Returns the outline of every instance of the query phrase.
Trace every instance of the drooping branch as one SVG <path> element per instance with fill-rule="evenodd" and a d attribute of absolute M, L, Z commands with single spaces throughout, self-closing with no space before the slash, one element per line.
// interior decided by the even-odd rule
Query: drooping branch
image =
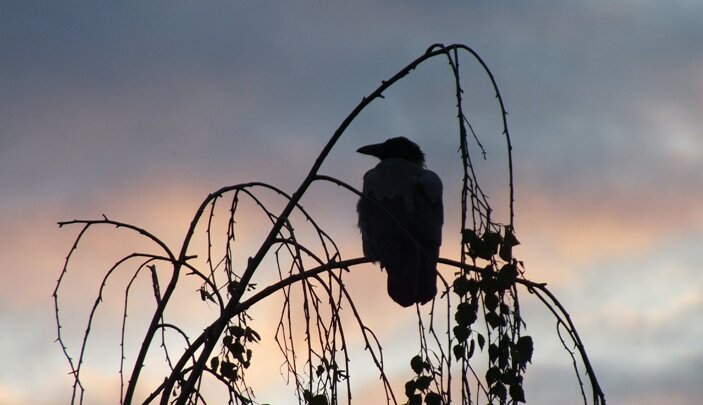
<path fill-rule="evenodd" d="M 407 75 L 423 62 L 438 55 L 445 55 L 457 49 L 461 49 L 469 52 L 490 72 L 485 64 L 471 48 L 461 45 L 442 46 L 437 44 L 429 48 L 425 54 L 419 57 L 389 79 L 382 82 L 380 86 L 361 101 L 342 122 L 319 154 L 308 174 L 299 187 L 292 195 L 288 203 L 278 216 L 278 219 L 256 253 L 251 259 L 245 270 L 237 287 L 233 292 L 225 311 L 224 316 L 219 318 L 207 328 L 213 338 L 207 341 L 189 378 L 183 387 L 178 404 L 183 405 L 192 390 L 216 344 L 218 338 L 222 333 L 228 321 L 233 315 L 234 309 L 238 304 L 250 280 L 271 247 L 273 242 L 293 210 L 314 180 L 321 166 L 340 137 L 355 118 L 373 101 L 382 96 L 383 92 Z M 164 405 L 167 397 L 171 392 L 171 387 L 166 387 L 162 403 Z M 200 216 L 202 211 L 199 211 L 196 217 Z M 184 250 L 188 244 L 184 243 Z M 189 233 L 187 240 L 191 239 Z"/>
<path fill-rule="evenodd" d="M 244 377 L 252 356 L 249 344 L 261 338 L 249 325 L 248 309 L 280 292 L 284 298 L 276 339 L 301 403 L 319 404 L 338 403 L 338 383 L 346 380 L 347 402 L 352 403 L 348 351 L 342 319 L 342 307 L 350 309 L 382 381 L 387 403 L 404 402 L 397 398 L 386 375 L 381 341 L 366 325 L 341 277 L 353 267 L 368 262 L 366 258 L 344 259 L 334 239 L 318 225 L 313 215 L 299 204 L 313 182 L 328 181 L 347 190 L 360 198 L 366 198 L 355 188 L 335 178 L 319 174 L 319 170 L 340 137 L 365 108 L 427 60 L 440 56 L 447 57 L 454 81 L 463 177 L 462 181 L 460 261 L 440 258 L 440 264 L 456 271 L 454 279 L 440 274 L 446 306 L 432 302 L 427 320 L 417 307 L 420 350 L 410 363 L 415 376 L 404 385 L 408 403 L 472 403 L 472 377 L 476 403 L 485 395 L 489 402 L 512 403 L 523 402 L 522 377 L 533 352 L 531 337 L 523 335 L 517 285 L 522 285 L 545 304 L 578 351 L 592 387 L 594 405 L 606 402 L 577 331 L 567 312 L 545 285 L 526 280 L 522 263 L 512 256 L 512 247 L 518 243 L 514 235 L 514 196 L 512 150 L 504 103 L 492 72 L 476 52 L 465 45 L 434 45 L 362 99 L 330 137 L 299 187 L 291 194 L 265 183 L 253 182 L 224 187 L 208 195 L 196 211 L 176 256 L 160 239 L 141 228 L 105 218 L 94 221 L 67 221 L 59 225 L 79 224 L 84 225 L 66 259 L 54 293 L 58 339 L 74 375 L 72 403 L 83 400 L 84 389 L 79 376 L 94 314 L 109 276 L 131 258 L 144 257 L 125 290 L 121 348 L 124 357 L 124 333 L 130 287 L 143 268 L 150 271 L 156 307 L 137 354 L 126 389 L 121 381 L 122 403 L 131 405 L 149 349 L 159 333 L 170 372 L 144 403 L 179 404 L 206 401 L 200 389 L 204 377 L 210 376 L 227 386 L 231 403 L 250 404 L 254 396 Z M 71 258 L 89 228 L 105 224 L 128 229 L 154 241 L 165 253 L 160 255 L 133 253 L 120 259 L 107 271 L 89 318 L 78 361 L 74 363 L 62 338 L 57 295 Z M 486 157 L 483 145 L 464 111 L 459 56 L 465 52 L 481 65 L 493 86 L 502 118 L 502 133 L 507 145 L 509 181 L 509 219 L 505 226 L 493 220 L 493 210 L 473 168 L 471 138 Z M 165 311 L 183 275 L 192 275 L 203 284 L 198 291 L 202 300 L 216 303 L 219 311 L 214 320 L 207 321 L 203 332 L 193 339 L 178 326 L 164 318 Z M 270 223 L 266 235 L 240 271 L 235 270 L 236 223 L 241 214 L 240 201 L 249 199 Z M 231 194 L 223 256 L 215 250 L 216 204 Z M 257 291 L 252 281 L 267 257 L 273 257 L 279 279 Z M 193 263 L 192 243 L 199 225 L 206 227 L 205 271 Z M 301 238 L 292 218 L 299 213 L 312 228 L 319 250 Z M 176 331 L 188 346 L 174 359 L 166 347 L 166 330 Z M 476 348 L 488 351 L 488 369 L 484 378 L 469 362 Z M 304 345 L 294 346 L 294 311 L 301 311 Z M 269 190 L 284 201 L 283 209 L 274 210 L 258 191 Z M 168 269 L 159 268 L 159 274 L 169 274 L 168 284 L 162 287 L 153 261 L 166 262 Z M 302 294 L 302 304 L 295 309 L 291 305 L 293 294 Z M 461 399 L 452 396 L 454 382 L 459 382 Z M 123 360 L 120 361 L 120 377 L 123 382 Z M 455 305 L 451 294 L 459 295 Z M 446 329 L 437 325 L 446 320 Z"/>

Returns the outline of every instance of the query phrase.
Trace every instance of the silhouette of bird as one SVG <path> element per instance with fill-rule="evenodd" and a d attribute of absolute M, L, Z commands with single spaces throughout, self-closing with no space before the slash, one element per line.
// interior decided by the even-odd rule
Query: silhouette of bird
<path fill-rule="evenodd" d="M 404 137 L 396 137 L 379 144 L 370 145 L 359 148 L 356 152 L 377 157 L 382 161 L 364 175 L 363 196 L 357 204 L 358 222 L 362 237 L 363 251 L 366 257 L 380 264 L 388 273 L 387 291 L 394 301 L 404 307 L 418 303 L 423 304 L 433 299 L 437 293 L 436 281 L 437 273 L 436 268 L 441 242 L 441 234 L 443 222 L 442 183 L 439 177 L 432 171 L 425 169 L 424 154 L 418 145 Z"/>

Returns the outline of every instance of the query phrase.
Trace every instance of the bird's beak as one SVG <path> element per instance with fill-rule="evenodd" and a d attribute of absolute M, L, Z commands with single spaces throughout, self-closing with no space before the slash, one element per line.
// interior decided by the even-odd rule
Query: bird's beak
<path fill-rule="evenodd" d="M 357 152 L 363 154 L 372 156 L 379 157 L 382 155 L 383 151 L 383 143 L 378 143 L 380 144 L 375 144 L 364 146 L 358 149 Z"/>

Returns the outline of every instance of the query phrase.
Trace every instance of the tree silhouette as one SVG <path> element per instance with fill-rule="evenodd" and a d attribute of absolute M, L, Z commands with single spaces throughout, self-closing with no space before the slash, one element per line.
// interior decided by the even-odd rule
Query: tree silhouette
<path fill-rule="evenodd" d="M 202 387 L 206 380 L 222 384 L 233 404 L 257 403 L 253 388 L 248 385 L 247 370 L 254 361 L 254 345 L 262 339 L 248 310 L 277 294 L 284 296 L 273 341 L 285 359 L 283 370 L 299 403 L 314 405 L 352 403 L 349 330 L 356 329 L 380 378 L 388 404 L 513 403 L 524 402 L 523 377 L 532 358 L 533 340 L 523 332 L 526 324 L 520 313 L 519 291 L 523 289 L 543 303 L 555 317 L 558 336 L 572 359 L 584 403 L 605 404 L 605 399 L 583 345 L 567 311 L 543 283 L 527 280 L 523 263 L 513 256 L 512 248 L 519 243 L 514 233 L 514 198 L 512 152 L 505 108 L 492 72 L 475 51 L 464 45 L 434 45 L 364 98 L 342 122 L 321 151 L 305 179 L 292 194 L 266 183 L 255 182 L 226 186 L 208 195 L 197 209 L 181 245 L 176 251 L 145 228 L 107 218 L 59 222 L 59 226 L 77 225 L 81 228 L 68 254 L 53 294 L 59 343 L 71 369 L 73 381 L 71 403 L 83 403 L 85 390 L 82 377 L 86 349 L 108 281 L 120 271 L 132 274 L 125 288 L 121 332 L 120 373 L 120 404 L 135 404 L 138 386 L 147 393 L 142 403 L 179 404 L 209 403 Z M 344 258 L 343 252 L 300 201 L 314 182 L 328 182 L 349 191 L 350 198 L 365 198 L 354 187 L 318 171 L 332 149 L 359 113 L 422 63 L 436 57 L 446 58 L 454 81 L 458 124 L 458 142 L 462 167 L 460 260 L 440 258 L 439 293 L 424 316 L 417 306 L 419 350 L 408 355 L 410 366 L 404 392 L 395 392 L 386 370 L 382 342 L 366 323 L 343 279 L 356 266 L 370 261 L 365 258 Z M 103 226 L 120 228 L 144 238 L 150 252 L 134 251 L 122 257 L 106 270 L 89 316 L 76 359 L 72 356 L 62 332 L 59 297 L 80 243 L 95 228 Z M 464 111 L 460 78 L 460 56 L 467 55 L 480 65 L 493 86 L 502 118 L 502 132 L 506 145 L 509 179 L 509 219 L 503 224 L 493 219 L 493 210 L 476 176 L 471 157 L 485 150 Z M 128 361 L 124 346 L 132 284 L 141 276 L 150 278 L 154 305 L 136 356 Z M 174 306 L 173 295 L 186 279 L 199 279 L 195 298 L 216 307 L 200 334 L 188 335 L 184 326 L 172 323 L 168 310 Z M 254 252 L 243 251 L 239 222 L 245 209 L 256 211 L 271 223 L 264 240 Z M 162 381 L 152 386 L 142 377 L 148 353 L 162 350 L 167 371 Z M 272 269 L 263 263 L 273 263 L 277 279 L 262 288 L 252 281 L 255 274 Z M 313 237 L 302 237 L 299 228 L 311 227 Z M 197 249 L 194 239 L 204 237 L 206 247 Z M 184 342 L 185 349 L 173 343 L 175 337 Z M 204 264 L 196 264 L 196 257 L 205 257 Z M 474 367 L 481 360 L 485 373 Z M 579 364 L 585 369 L 585 382 Z"/>

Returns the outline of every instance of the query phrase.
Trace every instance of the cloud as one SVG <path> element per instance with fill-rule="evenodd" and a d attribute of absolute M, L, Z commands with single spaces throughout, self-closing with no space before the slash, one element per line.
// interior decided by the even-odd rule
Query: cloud
<path fill-rule="evenodd" d="M 627 404 L 659 404 L 663 401 L 671 403 L 696 403 L 703 392 L 700 386 L 702 365 L 702 360 L 699 354 L 685 359 L 678 359 L 665 367 L 657 368 L 640 368 L 636 371 L 628 364 L 611 364 L 604 368 L 602 379 L 608 400 L 618 403 Z"/>
<path fill-rule="evenodd" d="M 93 5 L 77 8 L 21 3 L 0 5 L 3 59 L 0 90 L 9 96 L 0 101 L 0 188 L 7 191 L 0 206 L 1 301 L 15 316 L 51 325 L 50 294 L 75 230 L 56 228 L 56 220 L 106 216 L 143 226 L 177 247 L 201 198 L 221 185 L 263 179 L 291 191 L 304 176 L 324 141 L 360 98 L 434 42 L 466 42 L 477 49 L 492 68 L 507 104 L 515 154 L 518 238 L 524 243 L 515 250 L 526 263 L 529 277 L 550 282 L 575 317 L 600 366 L 609 370 L 608 358 L 639 357 L 644 346 L 654 366 L 646 377 L 649 401 L 671 398 L 694 402 L 698 387 L 688 382 L 699 364 L 671 356 L 668 347 L 678 346 L 677 356 L 695 353 L 700 332 L 694 327 L 671 343 L 666 335 L 700 311 L 695 259 L 703 220 L 699 209 L 703 148 L 698 135 L 701 95 L 700 4 L 619 3 L 502 5 L 465 3 L 439 6 L 420 1 L 331 5 L 306 2 L 283 9 L 274 2 L 203 7 L 184 5 Z M 428 163 L 446 179 L 447 201 L 456 201 L 455 120 L 446 63 L 438 60 L 420 68 L 359 117 L 323 169 L 355 185 L 370 164 L 353 153 L 359 145 L 399 133 L 416 138 L 428 152 Z M 385 275 L 369 264 L 348 275 L 348 285 L 371 324 L 390 342 L 401 339 L 409 320 L 394 308 L 385 311 Z M 360 252 L 354 217 L 354 197 L 334 187 L 314 185 L 304 201 L 350 256 Z M 106 229 L 91 236 L 64 303 L 96 293 L 101 264 L 135 244 Z M 494 150 L 488 157 L 500 159 L 503 145 L 490 140 L 497 128 L 495 101 L 483 74 L 467 61 L 465 94 L 473 122 Z M 603 377 L 613 398 L 628 403 L 647 403 L 635 395 L 639 371 L 617 366 Z M 480 172 L 495 205 L 505 202 L 503 161 Z M 242 218 L 240 247 L 243 261 L 253 251 L 266 227 Z M 2 401 L 36 402 L 28 388 L 2 389 Z M 449 203 L 445 253 L 454 251 L 456 212 Z M 553 391 L 560 369 L 551 371 L 533 397 Z M 53 328 L 22 328 L 22 332 L 53 339 Z M 103 307 L 110 315 L 120 314 L 121 296 Z M 2 330 L 19 328 L 19 320 L 4 317 Z M 198 316 L 201 311 L 181 305 L 184 315 Z M 42 363 L 30 354 L 16 362 Z M 61 360 L 52 359 L 60 373 L 67 368 Z M 529 325 L 549 323 L 531 316 Z M 684 375 L 676 374 L 674 364 L 682 365 Z"/>

